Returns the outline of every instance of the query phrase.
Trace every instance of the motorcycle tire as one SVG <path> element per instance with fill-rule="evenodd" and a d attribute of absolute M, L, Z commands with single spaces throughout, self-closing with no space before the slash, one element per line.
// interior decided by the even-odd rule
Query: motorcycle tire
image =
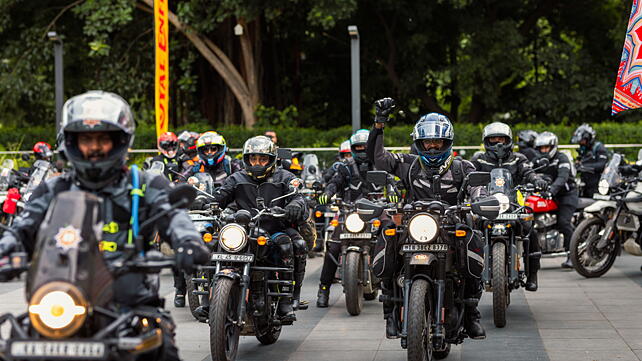
<path fill-rule="evenodd" d="M 280 326 L 266 326 L 270 328 L 269 329 L 264 331 L 261 335 L 257 334 L 256 337 L 259 342 L 264 345 L 268 345 L 273 344 L 278 341 L 281 331 L 282 327 Z"/>
<path fill-rule="evenodd" d="M 504 243 L 498 242 L 492 246 L 492 280 L 493 302 L 493 318 L 495 326 L 499 328 L 505 327 L 506 323 L 506 311 L 508 304 L 508 299 L 507 295 L 509 291 L 507 285 L 506 258 L 506 247 Z"/>
<path fill-rule="evenodd" d="M 363 272 L 363 267 L 361 255 L 357 252 L 348 252 L 346 256 L 344 278 L 342 281 L 344 287 L 346 307 L 349 314 L 353 316 L 358 316 L 361 312 L 363 305 L 363 284 L 360 279 Z"/>
<path fill-rule="evenodd" d="M 434 359 L 439 360 L 444 359 L 449 355 L 451 348 L 451 344 L 446 344 L 446 346 L 444 350 L 438 351 L 433 351 L 433 355 Z"/>
<path fill-rule="evenodd" d="M 195 277 L 201 277 L 203 273 L 199 272 L 194 275 L 184 273 L 186 285 L 186 296 L 191 314 L 198 320 L 198 315 L 195 311 L 198 307 L 204 305 L 208 301 L 206 296 L 193 295 L 193 291 L 205 290 L 205 288 L 196 286 L 191 280 Z"/>
<path fill-rule="evenodd" d="M 433 351 L 429 334 L 432 327 L 432 296 L 428 281 L 421 279 L 415 279 L 410 290 L 407 320 L 407 361 L 432 361 L 433 357 Z"/>
<path fill-rule="evenodd" d="M 211 356 L 213 360 L 222 361 L 235 361 L 238 350 L 240 333 L 241 329 L 230 320 L 238 320 L 238 303 L 240 299 L 240 289 L 238 284 L 234 280 L 227 278 L 221 278 L 217 280 L 211 297 L 209 314 L 210 342 Z"/>
<path fill-rule="evenodd" d="M 591 217 L 583 220 L 578 226 L 572 235 L 569 247 L 569 256 L 577 273 L 587 278 L 595 278 L 600 277 L 610 270 L 614 263 L 619 250 L 619 242 L 615 243 L 609 252 L 605 261 L 602 266 L 596 269 L 590 269 L 582 262 L 581 257 L 583 253 L 588 251 L 588 247 L 595 243 L 599 242 L 599 232 L 606 226 L 603 219 L 599 217 Z M 592 227 L 597 227 L 597 231 L 592 234 L 586 234 L 591 231 Z M 587 241 L 587 237 L 591 237 Z"/>

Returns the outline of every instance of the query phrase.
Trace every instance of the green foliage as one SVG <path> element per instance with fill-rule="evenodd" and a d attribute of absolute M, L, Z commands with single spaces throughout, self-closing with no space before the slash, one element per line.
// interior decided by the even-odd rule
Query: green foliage
<path fill-rule="evenodd" d="M 267 107 L 260 104 L 256 111 L 257 120 L 256 127 L 294 127 L 297 123 L 297 119 L 299 115 L 298 110 L 294 105 L 291 105 L 282 110 L 278 110 L 273 107 Z"/>

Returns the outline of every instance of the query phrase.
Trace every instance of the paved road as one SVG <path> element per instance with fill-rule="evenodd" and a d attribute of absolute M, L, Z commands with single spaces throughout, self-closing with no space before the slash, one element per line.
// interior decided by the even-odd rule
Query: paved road
<path fill-rule="evenodd" d="M 483 295 L 481 308 L 488 337 L 483 341 L 468 341 L 454 348 L 447 360 L 518 360 L 585 361 L 642 360 L 642 314 L 639 310 L 642 303 L 642 258 L 625 256 L 618 259 L 614 268 L 605 276 L 599 279 L 584 279 L 573 271 L 560 271 L 559 266 L 561 259 L 544 260 L 540 278 L 540 290 L 534 293 L 519 291 L 513 293 L 506 328 L 498 329 L 493 326 L 489 294 Z M 331 308 L 319 309 L 313 306 L 298 314 L 299 319 L 294 326 L 285 327 L 278 342 L 269 346 L 261 346 L 254 337 L 242 337 L 239 360 L 283 361 L 349 360 L 386 361 L 405 360 L 405 352 L 399 347 L 399 340 L 385 340 L 380 304 L 376 301 L 366 302 L 364 312 L 359 317 L 351 317 L 346 313 L 340 285 L 334 285 L 331 294 Z M 169 306 L 178 325 L 177 338 L 182 357 L 186 360 L 209 360 L 208 326 L 194 320 L 187 309 L 175 309 Z M 18 312 L 24 310 L 24 290 L 19 282 L 0 284 L 0 311 Z M 304 298 L 314 302 L 321 264 L 321 259 L 309 260 L 307 280 L 304 284 Z M 172 300 L 171 276 L 167 274 L 163 276 L 162 293 Z"/>

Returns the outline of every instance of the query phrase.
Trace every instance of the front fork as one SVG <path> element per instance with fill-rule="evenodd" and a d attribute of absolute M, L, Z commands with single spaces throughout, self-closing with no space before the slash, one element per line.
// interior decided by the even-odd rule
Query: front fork
<path fill-rule="evenodd" d="M 247 304 L 246 299 L 247 299 L 250 282 L 250 263 L 244 264 L 242 273 L 239 279 L 240 292 L 239 296 L 237 312 L 238 316 L 238 320 L 236 320 L 236 324 L 240 327 L 242 327 L 244 323 L 245 315 L 247 311 Z M 216 264 L 215 275 L 221 271 L 221 264 L 217 260 Z M 217 278 L 214 278 L 210 287 L 210 299 L 211 297 L 211 293 L 214 289 L 215 283 L 217 282 Z"/>
<path fill-rule="evenodd" d="M 621 210 L 619 207 L 616 212 L 614 212 L 613 216 L 609 218 L 606 224 L 602 235 L 599 242 L 596 246 L 596 249 L 601 251 L 602 250 L 609 245 L 610 241 L 612 238 L 611 234 L 613 233 L 615 228 L 615 224 L 619 216 Z"/>

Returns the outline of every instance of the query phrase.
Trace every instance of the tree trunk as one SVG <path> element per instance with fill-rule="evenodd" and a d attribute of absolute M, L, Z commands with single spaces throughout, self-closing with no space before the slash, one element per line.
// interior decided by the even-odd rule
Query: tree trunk
<path fill-rule="evenodd" d="M 249 93 L 250 103 L 258 105 L 259 103 L 258 73 L 255 61 L 254 52 L 253 41 L 251 37 L 252 28 L 258 24 L 254 23 L 252 27 L 248 25 L 244 18 L 239 18 L 238 22 L 243 28 L 243 34 L 239 36 L 241 47 L 241 63 L 243 67 L 243 72 Z M 249 124 L 247 117 L 245 125 L 250 128 L 252 128 L 256 120 L 254 116 Z"/>

